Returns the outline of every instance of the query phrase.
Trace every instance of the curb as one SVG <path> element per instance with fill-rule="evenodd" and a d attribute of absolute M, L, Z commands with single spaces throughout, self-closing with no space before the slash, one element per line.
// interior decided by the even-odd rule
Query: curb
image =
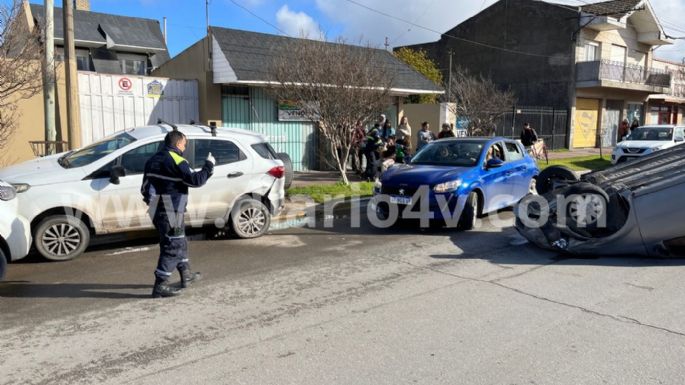
<path fill-rule="evenodd" d="M 272 218 L 272 223 L 276 223 L 276 224 L 284 222 L 298 220 L 306 218 L 309 212 L 313 209 L 316 218 L 324 213 L 324 204 L 318 204 L 316 205 L 308 206 L 296 212 L 287 214 L 282 214 Z M 331 201 L 327 204 L 334 204 L 333 214 L 340 214 L 346 211 L 349 213 L 351 206 L 351 199 L 344 199 L 346 200 Z M 359 199 L 360 206 L 365 206 L 370 201 L 371 197 L 365 197 Z"/>

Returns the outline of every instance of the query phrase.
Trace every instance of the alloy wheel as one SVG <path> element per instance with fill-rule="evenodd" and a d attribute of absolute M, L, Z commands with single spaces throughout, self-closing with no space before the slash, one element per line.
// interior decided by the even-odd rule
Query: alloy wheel
<path fill-rule="evenodd" d="M 71 254 L 81 246 L 82 238 L 78 228 L 68 223 L 59 223 L 51 226 L 46 230 L 41 240 L 42 243 L 45 249 L 53 255 L 62 257 Z"/>

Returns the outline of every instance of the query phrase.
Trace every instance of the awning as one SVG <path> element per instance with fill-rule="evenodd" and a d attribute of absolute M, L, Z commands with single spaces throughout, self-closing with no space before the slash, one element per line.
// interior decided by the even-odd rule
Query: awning
<path fill-rule="evenodd" d="M 647 96 L 649 97 L 646 99 L 650 101 L 654 100 L 658 101 L 662 101 L 666 103 L 683 104 L 685 104 L 685 98 L 671 95 L 661 94 L 655 94 Z"/>

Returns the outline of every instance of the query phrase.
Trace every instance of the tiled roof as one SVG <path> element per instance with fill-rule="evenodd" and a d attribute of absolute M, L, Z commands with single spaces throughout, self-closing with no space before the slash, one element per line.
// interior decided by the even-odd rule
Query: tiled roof
<path fill-rule="evenodd" d="M 88 11 L 74 10 L 74 34 L 77 41 L 107 44 L 106 35 L 118 46 L 127 46 L 168 51 L 159 24 L 157 20 L 115 15 Z M 62 8 L 55 6 L 54 13 L 55 38 L 64 38 Z M 36 4 L 30 4 L 31 11 L 34 18 L 41 25 L 43 24 L 44 12 L 44 6 Z"/>
<path fill-rule="evenodd" d="M 642 0 L 612 0 L 602 2 L 589 4 L 581 7 L 582 11 L 587 13 L 611 16 L 619 19 L 623 17 L 631 11 L 636 8 L 638 4 L 642 2 Z"/>
<path fill-rule="evenodd" d="M 272 81 L 270 70 L 275 58 L 288 57 L 288 47 L 292 44 L 303 40 L 289 37 L 216 27 L 212 27 L 211 31 L 239 81 Z M 350 45 L 345 46 L 352 50 L 365 50 L 370 55 L 375 55 L 380 65 L 391 68 L 395 76 L 392 88 L 397 89 L 433 91 L 439 92 L 443 89 L 398 59 L 390 52 L 383 50 Z M 334 43 L 321 43 L 325 44 L 336 44 Z"/>

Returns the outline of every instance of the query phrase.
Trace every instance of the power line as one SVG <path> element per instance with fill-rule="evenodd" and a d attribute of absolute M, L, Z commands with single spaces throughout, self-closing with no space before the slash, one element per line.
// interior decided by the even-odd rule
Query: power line
<path fill-rule="evenodd" d="M 285 36 L 291 37 L 291 36 L 272 23 L 258 15 L 246 7 L 234 0 L 230 0 L 230 2 L 247 12 L 251 15 L 256 18 L 275 29 Z"/>
<path fill-rule="evenodd" d="M 373 12 L 398 21 L 411 25 L 417 28 L 425 30 L 443 36 L 457 40 L 505 52 L 535 57 L 550 58 L 553 56 L 509 49 L 460 37 L 451 35 L 426 27 L 405 19 L 400 18 L 362 4 L 354 0 L 345 0 L 358 6 Z"/>

